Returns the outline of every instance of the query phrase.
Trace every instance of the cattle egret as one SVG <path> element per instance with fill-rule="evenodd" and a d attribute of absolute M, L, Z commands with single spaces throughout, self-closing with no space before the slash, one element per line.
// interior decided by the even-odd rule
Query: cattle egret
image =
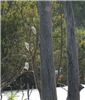
<path fill-rule="evenodd" d="M 25 63 L 24 69 L 29 70 L 29 64 L 30 63 L 26 62 Z"/>
<path fill-rule="evenodd" d="M 58 70 L 55 70 L 55 75 L 58 75 Z M 62 69 L 60 66 L 60 71 L 61 73 L 61 69 Z"/>
<path fill-rule="evenodd" d="M 32 31 L 35 35 L 36 33 L 36 28 L 33 26 L 31 26 Z"/>
<path fill-rule="evenodd" d="M 29 43 L 25 42 L 25 46 L 28 51 L 29 51 Z"/>

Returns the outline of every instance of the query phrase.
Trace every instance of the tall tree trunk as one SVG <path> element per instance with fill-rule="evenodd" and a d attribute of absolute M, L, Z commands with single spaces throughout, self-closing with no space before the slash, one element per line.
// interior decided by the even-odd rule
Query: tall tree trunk
<path fill-rule="evenodd" d="M 79 100 L 79 75 L 78 60 L 78 53 L 76 41 L 75 32 L 74 16 L 74 15 L 71 1 L 65 1 L 64 4 L 65 10 L 65 14 L 66 26 L 67 40 L 67 52 L 68 66 L 68 100 Z"/>
<path fill-rule="evenodd" d="M 42 92 L 42 100 L 56 100 L 57 98 L 56 94 L 56 90 L 55 75 L 54 69 L 53 58 L 53 53 L 52 38 L 52 33 L 51 18 L 51 5 L 50 1 L 39 1 L 38 4 L 39 10 L 40 26 L 40 50 L 41 66 L 41 76 Z"/>

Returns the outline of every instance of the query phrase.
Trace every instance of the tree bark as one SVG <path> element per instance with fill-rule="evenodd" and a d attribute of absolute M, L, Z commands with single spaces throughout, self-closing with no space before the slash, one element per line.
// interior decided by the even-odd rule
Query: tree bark
<path fill-rule="evenodd" d="M 42 92 L 42 100 L 57 100 L 56 92 L 56 88 L 55 75 L 54 69 L 53 58 L 53 53 L 52 38 L 52 33 L 51 18 L 51 5 L 50 1 L 39 1 L 38 3 L 39 11 L 40 27 L 40 51 L 41 67 L 41 76 Z"/>
<path fill-rule="evenodd" d="M 76 41 L 75 32 L 74 15 L 71 1 L 65 1 L 64 4 L 65 10 L 65 14 L 66 26 L 67 40 L 67 52 L 68 66 L 68 100 L 80 100 L 79 97 L 79 74 L 78 59 L 78 53 Z"/>

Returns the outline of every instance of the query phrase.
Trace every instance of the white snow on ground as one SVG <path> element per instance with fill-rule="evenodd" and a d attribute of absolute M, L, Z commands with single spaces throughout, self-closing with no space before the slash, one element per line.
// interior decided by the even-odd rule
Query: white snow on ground
<path fill-rule="evenodd" d="M 67 91 L 66 91 L 68 87 L 67 86 L 65 87 L 61 87 L 63 88 L 59 87 L 55 88 L 57 89 L 57 96 L 58 100 L 66 100 L 67 96 Z M 39 93 L 37 89 L 33 89 L 31 95 L 30 96 L 30 100 L 40 100 L 40 98 Z M 2 100 L 7 100 L 10 95 L 11 95 L 11 91 L 6 91 L 8 92 L 4 91 L 2 94 Z M 80 100 L 85 100 L 85 88 L 84 89 L 83 88 L 80 92 Z M 22 98 L 22 91 L 19 91 L 16 96 L 18 96 L 14 99 L 17 100 L 21 100 Z M 23 90 L 23 95 L 24 93 L 23 100 L 28 100 L 26 99 L 27 97 L 27 90 Z M 16 93 L 16 91 L 13 91 L 13 93 Z M 85 85 L 83 85 L 84 87 L 85 87 Z M 31 91 L 31 90 L 30 89 L 30 91 Z"/>

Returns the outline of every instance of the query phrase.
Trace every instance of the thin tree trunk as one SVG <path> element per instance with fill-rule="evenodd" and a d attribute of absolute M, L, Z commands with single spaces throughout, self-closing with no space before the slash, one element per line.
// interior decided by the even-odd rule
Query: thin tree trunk
<path fill-rule="evenodd" d="M 79 100 L 79 75 L 78 60 L 78 53 L 76 41 L 75 32 L 74 16 L 74 15 L 71 1 L 65 1 L 64 4 L 65 10 L 65 14 L 66 26 L 67 40 L 67 52 L 68 66 L 68 100 Z"/>
<path fill-rule="evenodd" d="M 52 33 L 51 18 L 51 5 L 50 1 L 41 1 L 37 2 L 39 3 L 39 10 L 40 26 L 40 50 L 41 66 L 41 76 L 42 92 L 42 100 L 57 100 L 56 91 L 55 76 L 54 70 L 53 57 L 53 53 L 52 38 Z"/>

